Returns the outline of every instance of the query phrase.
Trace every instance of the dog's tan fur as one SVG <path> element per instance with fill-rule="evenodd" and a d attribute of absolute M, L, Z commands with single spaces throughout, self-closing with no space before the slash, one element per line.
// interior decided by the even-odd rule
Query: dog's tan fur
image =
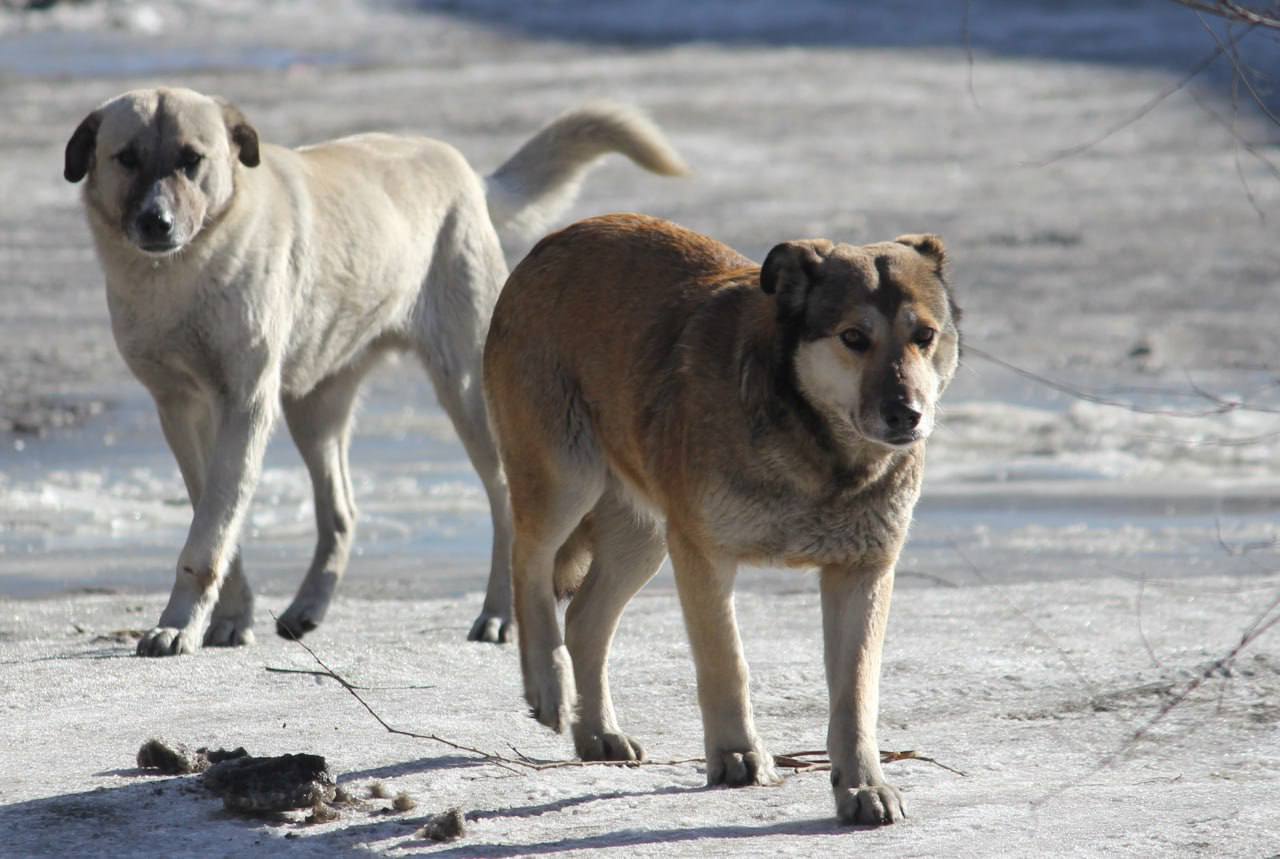
<path fill-rule="evenodd" d="M 696 666 L 710 784 L 767 784 L 776 780 L 772 762 L 755 731 L 748 696 L 747 671 L 733 613 L 732 586 L 738 563 L 749 562 L 820 568 L 830 712 L 828 740 L 838 817 L 862 823 L 892 822 L 903 817 L 901 797 L 883 778 L 875 735 L 880 656 L 896 563 L 918 494 L 935 403 L 955 372 L 959 340 L 955 311 L 942 276 L 943 246 L 927 234 L 857 248 L 821 240 L 780 244 L 760 267 L 720 243 L 659 220 L 630 214 L 586 220 L 543 239 L 511 275 L 496 308 L 485 351 L 485 388 L 509 481 L 515 525 L 513 566 L 517 622 L 526 695 L 537 719 L 558 730 L 571 726 L 577 751 L 584 759 L 633 759 L 643 755 L 637 743 L 619 730 L 608 691 L 606 654 L 623 607 L 670 552 Z M 592 564 L 567 610 L 564 640 L 555 616 L 556 592 L 566 587 L 562 545 L 586 540 Z"/>
<path fill-rule="evenodd" d="M 495 533 L 488 594 L 470 637 L 506 641 L 510 627 L 510 521 L 506 487 L 488 424 L 480 382 L 482 342 L 506 267 L 495 227 L 536 225 L 551 218 L 571 200 L 588 164 L 604 152 L 619 151 L 654 173 L 677 174 L 684 167 L 655 127 L 632 109 L 598 104 L 568 113 L 546 127 L 489 178 L 480 177 L 454 148 L 436 140 L 377 134 L 358 135 L 295 150 L 264 143 L 239 110 L 225 101 L 180 88 L 126 92 L 86 116 L 66 145 L 65 177 L 74 182 L 87 177 L 83 200 L 103 270 L 115 338 L 124 358 L 155 399 L 166 439 L 177 458 L 195 513 L 169 603 L 137 649 L 146 656 L 182 653 L 206 644 L 241 645 L 252 638 L 252 598 L 240 566 L 237 541 L 274 419 L 281 409 L 313 480 L 318 537 L 314 559 L 297 596 L 277 625 L 282 636 L 299 637 L 321 621 L 348 561 L 356 516 L 347 458 L 353 402 L 362 376 L 388 351 L 409 351 L 421 360 L 488 492 Z"/>

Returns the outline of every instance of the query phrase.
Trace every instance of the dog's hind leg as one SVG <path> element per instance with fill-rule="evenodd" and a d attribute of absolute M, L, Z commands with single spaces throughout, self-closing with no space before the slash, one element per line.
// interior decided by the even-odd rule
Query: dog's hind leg
<path fill-rule="evenodd" d="M 489 420 L 482 379 L 482 351 L 493 307 L 507 272 L 499 242 L 481 201 L 477 196 L 470 208 L 465 207 L 442 225 L 437 245 L 450 251 L 437 255 L 420 299 L 415 322 L 418 354 L 432 381 L 438 401 L 450 419 L 484 487 L 489 502 L 493 532 L 490 569 L 484 603 L 468 634 L 469 641 L 508 642 L 512 639 L 512 516 L 506 478 Z"/>
<path fill-rule="evenodd" d="M 565 640 L 572 660 L 580 704 L 573 731 L 576 752 L 584 760 L 642 760 L 645 754 L 638 743 L 620 731 L 611 699 L 607 670 L 608 651 L 622 613 L 629 600 L 657 571 L 667 551 L 660 523 L 637 513 L 615 490 L 607 492 L 593 510 L 591 524 L 593 561 L 583 582 L 566 611 Z"/>
<path fill-rule="evenodd" d="M 357 515 L 348 460 L 352 413 L 358 388 L 368 366 L 360 364 L 350 367 L 324 381 L 302 398 L 284 398 L 283 408 L 287 424 L 309 472 L 313 488 L 317 541 L 310 567 L 293 601 L 277 621 L 277 634 L 287 639 L 297 639 L 317 627 L 324 618 L 334 593 L 345 572 L 354 538 Z"/>
<path fill-rule="evenodd" d="M 439 402 L 449 416 L 482 483 L 489 503 L 493 530 L 490 570 L 483 605 L 468 634 L 470 641 L 504 643 L 512 641 L 512 586 L 511 582 L 512 518 L 507 482 L 489 425 L 481 384 L 480 371 L 478 365 L 461 386 L 451 385 L 445 380 L 436 378 L 435 385 Z"/>
<path fill-rule="evenodd" d="M 525 696 L 535 719 L 560 733 L 571 726 L 577 698 L 572 660 L 562 638 L 557 617 L 556 569 L 557 555 L 604 492 L 604 465 L 587 462 L 557 463 L 523 460 L 512 484 L 512 507 L 514 511 L 513 580 L 514 602 Z"/>
<path fill-rule="evenodd" d="M 696 669 L 698 695 L 703 721 L 708 784 L 733 786 L 777 784 L 779 780 L 770 756 L 756 733 L 749 698 L 748 670 L 738 632 L 732 595 L 737 563 L 729 559 L 711 555 L 699 544 L 672 529 L 668 538 L 677 587 Z"/>

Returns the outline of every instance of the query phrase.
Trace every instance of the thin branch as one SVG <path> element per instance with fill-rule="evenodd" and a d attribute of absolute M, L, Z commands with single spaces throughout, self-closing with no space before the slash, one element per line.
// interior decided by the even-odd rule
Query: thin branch
<path fill-rule="evenodd" d="M 1197 14 L 1199 22 L 1221 50 L 1225 52 L 1232 65 L 1237 80 L 1243 84 L 1258 107 L 1273 123 L 1280 124 L 1280 117 L 1270 110 L 1261 96 L 1253 85 L 1240 61 L 1236 47 L 1239 39 L 1230 39 L 1226 43 L 1208 24 L 1201 15 Z"/>
<path fill-rule="evenodd" d="M 341 682 L 341 679 L 330 671 L 324 670 L 318 671 L 314 670 L 264 666 L 264 670 L 270 673 L 306 675 L 320 677 L 327 677 Z M 422 690 L 435 688 L 434 685 L 379 686 L 373 687 L 352 684 L 352 688 L 359 689 L 363 691 L 387 691 Z"/>
<path fill-rule="evenodd" d="M 1180 79 L 1159 92 L 1136 111 L 1108 128 L 1091 140 L 1060 150 L 1047 158 L 1037 162 L 1030 162 L 1025 166 L 1038 167 L 1046 167 L 1064 159 L 1078 155 L 1094 147 L 1145 117 L 1171 96 L 1183 89 L 1218 59 L 1227 49 L 1220 43 L 1214 50 L 1197 63 Z M 1232 37 L 1229 44 L 1235 44 L 1251 31 L 1251 27 L 1238 36 Z"/>
<path fill-rule="evenodd" d="M 962 18 L 962 30 L 967 66 L 967 87 L 970 100 L 975 108 L 981 110 L 981 105 L 977 97 L 974 82 L 974 55 L 972 46 L 971 13 L 972 0 L 965 0 Z"/>
<path fill-rule="evenodd" d="M 1090 776 L 1109 768 L 1118 760 L 1126 755 L 1172 712 L 1215 675 L 1226 674 L 1239 655 L 1259 638 L 1280 622 L 1280 592 L 1243 632 L 1240 640 L 1221 657 L 1212 661 L 1206 666 L 1178 692 L 1171 697 L 1144 723 L 1138 727 L 1120 747 L 1105 758 L 1090 772 Z"/>
<path fill-rule="evenodd" d="M 1280 29 L 1280 19 L 1271 14 L 1264 14 L 1240 5 L 1230 0 L 1171 0 L 1174 2 L 1193 10 L 1214 15 L 1228 20 L 1271 29 Z"/>
<path fill-rule="evenodd" d="M 1226 398 L 1208 391 L 1190 381 L 1189 386 L 1193 395 L 1211 404 L 1205 408 L 1197 410 L 1183 410 L 1158 407 L 1146 407 L 1135 403 L 1096 393 L 1035 373 L 967 343 L 964 347 L 965 355 L 973 355 L 1004 368 L 1022 377 L 1078 399 L 1101 405 L 1120 408 L 1136 413 L 1181 418 L 1204 418 L 1240 411 L 1280 415 L 1280 407 L 1271 407 L 1249 402 L 1242 398 Z M 1268 437 L 1272 434 L 1266 434 L 1256 437 L 1251 437 L 1241 440 L 1249 443 Z M 1280 385 L 1267 385 L 1262 390 Z"/>
<path fill-rule="evenodd" d="M 297 637 L 290 637 L 324 670 L 316 672 L 289 669 L 267 669 L 290 673 L 304 673 L 330 677 L 337 682 L 388 732 L 396 735 L 436 742 L 455 750 L 470 753 L 489 763 L 516 774 L 557 769 L 592 767 L 636 768 L 643 766 L 675 766 L 706 763 L 703 757 L 664 760 L 614 761 L 557 761 L 537 760 L 526 755 L 514 746 L 510 745 L 514 758 L 496 754 L 454 742 L 435 734 L 423 734 L 393 727 L 360 695 L 357 687 L 335 671 L 309 646 Z M 817 771 L 830 768 L 829 761 L 798 761 L 801 757 L 822 755 L 826 752 L 800 752 L 787 755 L 779 755 L 774 758 L 776 766 L 804 771 Z M 914 751 L 882 751 L 880 752 L 882 764 L 911 759 L 933 764 L 963 777 L 965 773 Z"/>

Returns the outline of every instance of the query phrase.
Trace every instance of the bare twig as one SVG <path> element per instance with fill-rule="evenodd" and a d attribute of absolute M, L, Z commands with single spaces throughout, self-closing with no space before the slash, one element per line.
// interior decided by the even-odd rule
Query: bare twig
<path fill-rule="evenodd" d="M 1264 100 L 1253 85 L 1240 61 L 1236 47 L 1239 39 L 1229 38 L 1226 43 L 1204 19 L 1203 16 L 1197 15 L 1199 22 L 1221 50 L 1226 54 L 1231 63 L 1236 76 L 1235 80 L 1243 84 L 1257 106 L 1273 123 L 1280 124 L 1280 119 L 1266 104 Z"/>
<path fill-rule="evenodd" d="M 1185 75 L 1156 94 L 1137 110 L 1090 140 L 1060 150 L 1047 158 L 1037 162 L 1031 162 L 1026 166 L 1045 167 L 1064 159 L 1078 155 L 1094 147 L 1148 115 L 1167 99 L 1187 86 L 1219 58 L 1228 48 L 1220 43 L 1215 49 L 1192 67 Z M 1229 41 L 1230 46 L 1238 43 L 1253 28 L 1249 28 L 1238 36 L 1233 36 Z"/>
<path fill-rule="evenodd" d="M 1211 14 L 1228 20 L 1271 29 L 1280 29 L 1280 16 L 1274 10 L 1275 6 L 1270 7 L 1267 12 L 1261 12 L 1241 5 L 1230 0 L 1171 0 L 1174 2 L 1196 11 Z"/>
<path fill-rule="evenodd" d="M 313 670 L 265 666 L 264 670 L 270 673 L 306 675 L 320 677 L 328 677 L 341 683 L 341 679 L 328 670 L 317 671 Z M 422 690 L 436 688 L 432 685 L 427 684 L 421 685 L 381 686 L 374 687 L 351 684 L 353 688 L 365 691 Z"/>
<path fill-rule="evenodd" d="M 962 29 L 967 65 L 967 88 L 970 99 L 974 107 L 981 110 L 981 105 L 977 97 L 974 82 L 974 55 L 972 46 L 971 13 L 972 0 L 965 0 L 962 19 Z"/>
<path fill-rule="evenodd" d="M 1280 408 L 1250 402 L 1245 398 L 1227 398 L 1210 392 L 1190 381 L 1188 385 L 1193 396 L 1208 403 L 1206 407 L 1199 409 L 1176 409 L 1164 407 L 1151 407 L 1089 391 L 1033 372 L 979 348 L 965 343 L 965 355 L 973 355 L 1004 368 L 1022 377 L 1078 399 L 1101 405 L 1120 408 L 1136 413 L 1179 418 L 1206 418 L 1238 411 L 1268 414 L 1280 414 Z M 1269 433 L 1258 436 L 1238 439 L 1242 443 L 1252 443 L 1274 435 Z M 1280 386 L 1278 382 L 1259 390 Z M 1226 439 L 1225 444 L 1236 440 Z"/>
<path fill-rule="evenodd" d="M 1171 696 L 1147 721 L 1138 727 L 1120 747 L 1105 758 L 1092 770 L 1091 775 L 1109 768 L 1118 760 L 1126 755 L 1172 712 L 1215 675 L 1227 675 L 1231 666 L 1243 651 L 1280 622 L 1280 592 L 1254 619 L 1242 634 L 1238 642 L 1222 656 L 1207 665 L 1179 691 Z"/>
<path fill-rule="evenodd" d="M 776 766 L 792 769 L 797 772 L 828 771 L 832 768 L 825 751 L 802 751 L 783 755 L 775 755 L 774 760 Z M 913 750 L 893 751 L 880 750 L 880 763 L 892 763 L 907 760 L 915 760 L 931 764 L 962 777 L 967 777 L 967 773 L 942 763 L 931 757 L 922 755 Z"/>
<path fill-rule="evenodd" d="M 416 739 L 429 740 L 459 751 L 470 753 L 491 764 L 513 773 L 602 766 L 609 767 L 634 768 L 644 766 L 678 766 L 706 762 L 702 757 L 663 760 L 619 761 L 550 761 L 531 758 L 513 745 L 509 745 L 515 757 L 504 756 L 454 742 L 438 735 L 414 732 L 392 727 L 359 693 L 359 687 L 351 683 L 331 668 L 313 649 L 298 638 L 293 639 L 324 670 L 315 672 L 292 669 L 268 669 L 282 672 L 316 674 L 334 679 L 389 733 Z M 816 771 L 830 768 L 830 761 L 801 762 L 801 757 L 822 755 L 826 753 L 811 751 L 775 756 L 775 765 L 786 768 L 794 768 L 797 772 Z M 932 764 L 962 776 L 967 774 L 929 757 L 909 751 L 880 751 L 881 761 L 885 763 L 903 760 L 917 760 Z"/>

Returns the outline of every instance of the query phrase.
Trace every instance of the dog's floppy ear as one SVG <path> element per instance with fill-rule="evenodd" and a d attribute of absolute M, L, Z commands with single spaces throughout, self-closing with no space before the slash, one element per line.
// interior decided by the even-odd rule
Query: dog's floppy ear
<path fill-rule="evenodd" d="M 913 248 L 919 253 L 932 261 L 934 265 L 935 274 L 941 276 L 946 258 L 946 251 L 941 238 L 934 234 L 908 234 L 897 237 L 895 241 Z"/>
<path fill-rule="evenodd" d="M 75 183 L 83 179 L 88 172 L 96 144 L 97 133 L 101 122 L 101 111 L 94 111 L 83 119 L 69 140 L 65 148 L 64 177 L 68 182 Z"/>
<path fill-rule="evenodd" d="M 831 244 L 821 241 L 793 241 L 777 245 L 767 255 L 761 269 L 760 286 L 766 294 L 776 295 L 779 318 L 790 318 L 800 314 L 803 310 L 811 287 L 818 277 L 824 250 L 829 250 Z"/>
<path fill-rule="evenodd" d="M 237 149 L 239 161 L 247 167 L 256 167 L 260 162 L 258 131 L 249 124 L 241 111 L 228 101 L 222 98 L 216 99 L 222 110 L 223 116 L 231 141 Z"/>

